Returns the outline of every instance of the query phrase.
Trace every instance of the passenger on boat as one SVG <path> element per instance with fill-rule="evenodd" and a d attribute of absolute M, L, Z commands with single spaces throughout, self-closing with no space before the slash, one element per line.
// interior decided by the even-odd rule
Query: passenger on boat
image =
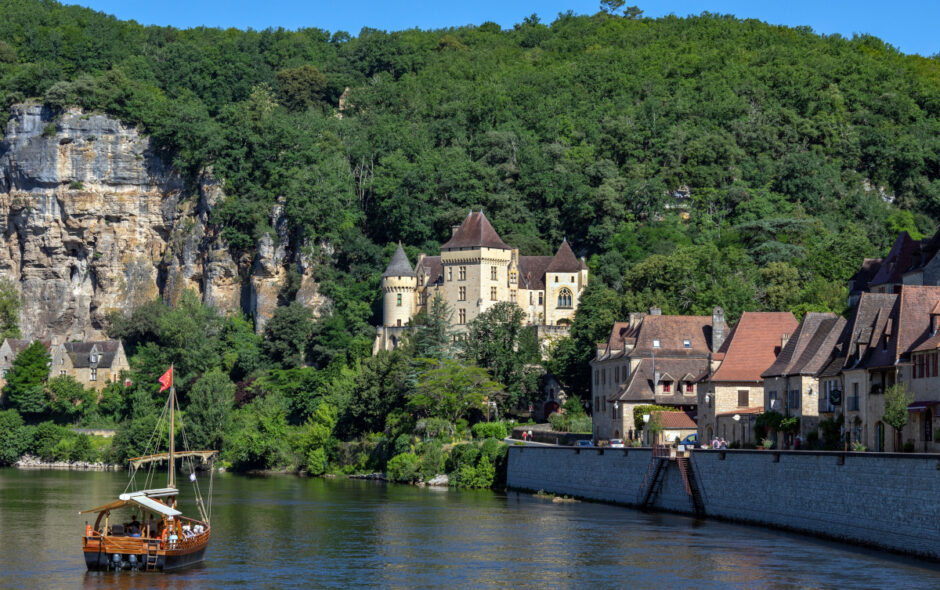
<path fill-rule="evenodd" d="M 140 536 L 140 523 L 137 518 L 137 515 L 135 514 L 132 521 L 127 528 L 128 533 L 132 536 Z"/>

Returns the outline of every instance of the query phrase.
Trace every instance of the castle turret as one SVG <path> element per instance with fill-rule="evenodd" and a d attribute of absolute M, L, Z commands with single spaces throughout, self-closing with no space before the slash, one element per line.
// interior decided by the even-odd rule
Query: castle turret
<path fill-rule="evenodd" d="M 382 276 L 382 282 L 384 310 L 383 323 L 386 327 L 406 326 L 413 316 L 415 309 L 415 297 L 417 285 L 417 279 L 400 242 L 388 266 Z"/>

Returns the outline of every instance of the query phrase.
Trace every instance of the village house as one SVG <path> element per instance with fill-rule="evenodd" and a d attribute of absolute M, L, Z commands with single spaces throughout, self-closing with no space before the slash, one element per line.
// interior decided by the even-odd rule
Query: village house
<path fill-rule="evenodd" d="M 413 269 L 400 243 L 382 277 L 383 301 L 383 325 L 378 327 L 372 353 L 396 348 L 411 329 L 410 322 L 416 314 L 428 311 L 433 298 L 440 294 L 453 312 L 451 323 L 457 333 L 465 332 L 467 324 L 498 302 L 512 302 L 523 310 L 527 325 L 532 326 L 540 343 L 567 335 L 582 293 L 588 282 L 588 270 L 584 260 L 576 257 L 567 240 L 563 241 L 554 256 L 524 256 L 503 241 L 482 211 L 470 213 L 460 226 L 454 228 L 450 240 L 443 244 L 439 256 L 419 255 Z"/>
<path fill-rule="evenodd" d="M 650 416 L 651 421 L 655 420 L 661 429 L 658 438 L 650 433 L 648 428 L 643 431 L 645 444 L 649 445 L 656 444 L 670 444 L 684 440 L 688 436 L 697 433 L 697 425 L 692 413 L 685 411 L 653 411 Z"/>
<path fill-rule="evenodd" d="M 58 343 L 57 338 L 42 341 L 50 354 L 49 377 L 70 376 L 87 388 L 94 389 L 100 392 L 108 383 L 118 380 L 122 371 L 130 369 L 121 341 L 115 340 Z M 0 346 L 0 372 L 3 376 L 0 380 L 5 385 L 5 378 L 16 356 L 33 341 L 22 339 L 5 339 Z"/>
<path fill-rule="evenodd" d="M 643 405 L 668 406 L 694 414 L 697 406 L 695 383 L 710 370 L 710 356 L 721 347 L 728 330 L 721 307 L 715 307 L 712 316 L 663 316 L 659 308 L 653 307 L 647 315 L 632 313 L 629 322 L 615 322 L 607 343 L 599 343 L 595 359 L 591 360 L 592 374 L 593 426 L 595 441 L 615 438 L 638 439 L 643 428 L 635 423 L 633 408 Z"/>
<path fill-rule="evenodd" d="M 758 443 L 754 435 L 755 418 L 764 411 L 764 383 L 761 374 L 771 366 L 799 324 L 791 312 L 744 312 L 722 346 L 713 357 L 712 366 L 717 365 L 717 369 L 712 371 L 697 386 L 698 410 L 698 434 L 701 442 L 706 443 L 716 437 L 741 445 Z"/>
<path fill-rule="evenodd" d="M 818 433 L 819 419 L 820 376 L 830 363 L 836 347 L 846 328 L 846 319 L 835 314 L 810 312 L 806 314 L 796 329 L 787 341 L 771 366 L 762 372 L 764 401 L 764 412 L 778 412 L 788 418 L 799 417 L 799 428 L 797 434 L 804 442 L 810 432 Z M 777 447 L 792 446 L 794 438 L 790 436 L 781 437 L 780 433 L 775 433 Z"/>

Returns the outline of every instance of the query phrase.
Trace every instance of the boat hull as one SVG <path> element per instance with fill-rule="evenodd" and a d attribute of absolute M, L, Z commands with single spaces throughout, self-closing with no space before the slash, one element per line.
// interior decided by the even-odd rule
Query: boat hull
<path fill-rule="evenodd" d="M 128 570 L 151 571 L 169 571 L 186 567 L 203 561 L 204 555 L 208 545 L 208 531 L 203 537 L 179 544 L 167 549 L 157 549 L 155 545 L 158 541 L 142 542 L 125 538 L 86 538 L 83 551 L 87 569 L 91 571 L 113 571 Z M 148 564 L 148 554 L 154 560 Z"/>
<path fill-rule="evenodd" d="M 113 554 L 85 552 L 85 560 L 88 571 L 104 571 L 127 570 L 135 569 L 141 571 L 151 571 L 146 569 L 145 562 L 140 559 L 146 559 L 145 555 L 137 555 L 136 564 L 132 564 L 129 559 L 129 555 L 125 554 L 119 563 L 113 561 Z M 158 555 L 155 571 L 170 571 L 187 567 L 204 561 L 205 546 L 195 551 L 183 554 Z"/>

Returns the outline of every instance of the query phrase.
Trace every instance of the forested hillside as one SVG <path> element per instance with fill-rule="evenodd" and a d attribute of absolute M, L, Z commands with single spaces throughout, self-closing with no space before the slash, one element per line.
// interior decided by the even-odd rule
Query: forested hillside
<path fill-rule="evenodd" d="M 585 391 L 584 363 L 613 320 L 656 303 L 667 313 L 707 313 L 722 304 L 733 321 L 744 309 L 843 310 L 845 282 L 864 256 L 880 255 L 899 231 L 933 233 L 940 206 L 940 59 L 905 56 L 874 37 L 847 39 L 718 15 L 654 19 L 631 14 L 560 15 L 549 24 L 532 17 L 506 31 L 492 22 L 444 30 L 387 32 L 365 28 L 356 35 L 315 29 L 252 31 L 148 27 L 49 1 L 0 0 L 0 101 L 4 106 L 27 100 L 103 111 L 140 125 L 191 178 L 210 165 L 224 181 L 227 199 L 211 212 L 232 250 L 248 256 L 269 227 L 271 206 L 283 196 L 292 240 L 315 253 L 322 290 L 334 303 L 331 313 L 314 322 L 305 358 L 321 367 L 337 363 L 357 371 L 378 321 L 379 275 L 399 239 L 413 257 L 419 250 L 432 254 L 469 209 L 483 209 L 505 240 L 528 254 L 549 254 L 563 236 L 590 262 L 592 278 L 569 341 L 558 348 L 549 364 L 573 392 Z"/>

